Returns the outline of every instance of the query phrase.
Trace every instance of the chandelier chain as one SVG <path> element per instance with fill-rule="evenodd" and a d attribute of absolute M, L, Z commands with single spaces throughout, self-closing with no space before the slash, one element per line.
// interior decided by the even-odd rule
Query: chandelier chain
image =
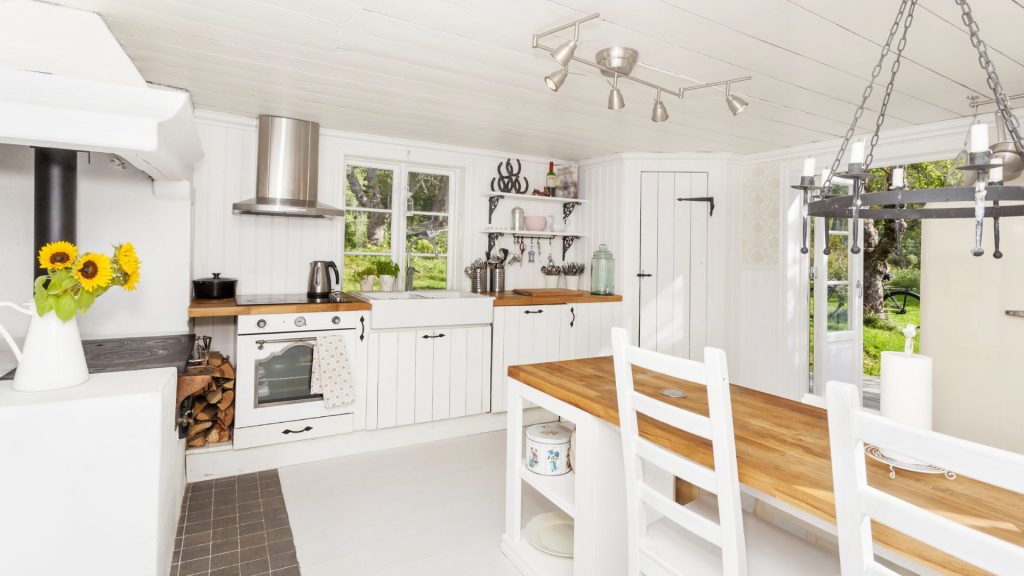
<path fill-rule="evenodd" d="M 822 185 L 825 190 L 831 185 L 832 178 L 837 172 L 850 141 L 855 133 L 857 125 L 864 112 L 866 104 L 874 90 L 875 82 L 882 70 L 884 61 L 891 50 L 891 46 L 905 14 L 910 0 L 902 0 L 896 17 L 890 29 L 887 39 L 884 44 L 878 61 L 873 68 L 870 79 L 862 94 L 862 99 L 847 130 L 836 156 L 832 164 L 829 175 Z"/>
<path fill-rule="evenodd" d="M 864 171 L 868 170 L 873 162 L 875 148 L 879 140 L 881 128 L 885 122 L 887 109 L 893 92 L 895 81 L 901 66 L 902 56 L 907 43 L 908 33 L 913 21 L 917 0 L 911 0 L 903 24 L 903 30 L 896 49 L 896 54 L 891 66 L 891 73 L 885 91 L 879 113 L 876 119 L 876 123 L 864 163 Z"/>
<path fill-rule="evenodd" d="M 996 71 L 994 64 L 988 55 L 986 43 L 980 38 L 979 27 L 975 19 L 971 8 L 966 0 L 955 0 L 962 12 L 961 19 L 969 31 L 971 43 L 978 51 L 978 62 L 986 74 L 988 87 L 992 90 L 997 108 L 1004 121 L 1006 129 L 1009 133 L 1018 153 L 1024 155 L 1024 142 L 1021 138 L 1020 131 L 1020 122 L 1012 112 L 1009 104 L 1009 100 Z"/>

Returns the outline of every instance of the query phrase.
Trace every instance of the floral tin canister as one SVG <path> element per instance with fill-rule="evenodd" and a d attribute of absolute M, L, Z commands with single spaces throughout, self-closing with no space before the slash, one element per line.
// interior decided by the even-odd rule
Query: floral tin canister
<path fill-rule="evenodd" d="M 529 426 L 526 431 L 526 465 L 529 470 L 540 475 L 553 476 L 565 474 L 570 470 L 568 458 L 571 436 L 571 431 L 567 428 L 558 424 L 549 423 Z"/>

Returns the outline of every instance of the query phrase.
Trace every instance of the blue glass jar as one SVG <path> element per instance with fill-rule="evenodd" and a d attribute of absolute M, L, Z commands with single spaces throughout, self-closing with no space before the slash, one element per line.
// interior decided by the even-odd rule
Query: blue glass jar
<path fill-rule="evenodd" d="M 597 250 L 594 252 L 591 265 L 591 293 L 598 295 L 610 295 L 614 294 L 614 283 L 615 269 L 614 258 L 612 253 L 605 244 L 600 244 Z"/>

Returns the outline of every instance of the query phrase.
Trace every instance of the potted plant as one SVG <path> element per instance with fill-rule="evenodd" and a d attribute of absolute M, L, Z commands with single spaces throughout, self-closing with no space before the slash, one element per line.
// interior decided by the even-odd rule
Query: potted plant
<path fill-rule="evenodd" d="M 376 273 L 380 280 L 381 291 L 388 292 L 393 290 L 395 281 L 400 271 L 399 265 L 390 260 L 381 260 L 376 263 Z"/>
<path fill-rule="evenodd" d="M 8 307 L 30 316 L 31 320 L 23 348 L 18 349 L 9 333 L 0 326 L 0 335 L 12 349 L 19 364 L 12 387 L 21 391 L 39 391 L 73 387 L 88 380 L 88 372 L 76 319 L 78 313 L 86 313 L 98 297 L 104 294 L 113 285 L 132 292 L 140 280 L 140 261 L 133 246 L 129 242 L 115 246 L 113 256 L 97 253 L 85 253 L 80 255 L 77 247 L 69 242 L 61 241 L 45 245 L 39 251 L 38 262 L 47 273 L 37 278 L 34 285 L 34 309 L 24 308 L 8 302 L 0 302 L 0 306 Z"/>
<path fill-rule="evenodd" d="M 561 274 L 561 268 L 554 264 L 550 264 L 541 267 L 541 271 L 544 276 L 544 287 L 549 289 L 558 287 L 558 281 Z"/>
<path fill-rule="evenodd" d="M 582 263 L 571 262 L 563 264 L 562 271 L 566 280 L 566 288 L 570 290 L 578 290 L 579 286 L 580 278 L 583 274 L 586 266 Z"/>
<path fill-rule="evenodd" d="M 373 291 L 376 278 L 373 267 L 364 267 L 356 273 L 359 284 L 360 290 L 364 292 L 368 292 Z"/>

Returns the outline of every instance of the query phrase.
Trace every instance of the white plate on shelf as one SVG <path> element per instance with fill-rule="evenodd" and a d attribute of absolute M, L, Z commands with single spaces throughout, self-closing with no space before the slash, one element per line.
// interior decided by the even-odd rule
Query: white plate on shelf
<path fill-rule="evenodd" d="M 526 537 L 528 542 L 537 549 L 550 555 L 569 558 L 573 557 L 574 529 L 574 522 L 570 517 L 561 512 L 550 512 L 535 516 L 528 523 L 526 527 Z"/>

